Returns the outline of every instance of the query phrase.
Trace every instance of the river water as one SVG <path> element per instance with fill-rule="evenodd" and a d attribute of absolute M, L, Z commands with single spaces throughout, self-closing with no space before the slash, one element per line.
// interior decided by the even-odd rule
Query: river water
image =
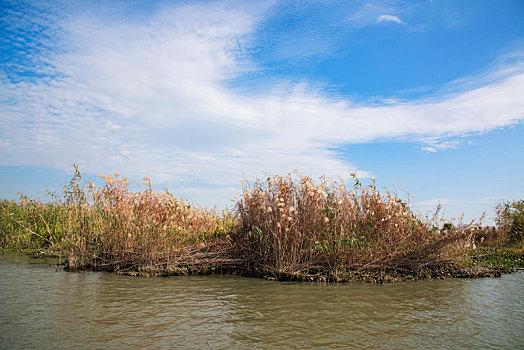
<path fill-rule="evenodd" d="M 60 349 L 211 348 L 215 349 L 330 348 L 433 349 L 524 349 L 524 272 L 498 278 L 434 280 L 381 285 L 304 283 L 282 282 L 231 276 L 202 276 L 151 278 L 122 276 L 99 272 L 68 272 L 22 255 L 0 253 L 0 349 Z"/>

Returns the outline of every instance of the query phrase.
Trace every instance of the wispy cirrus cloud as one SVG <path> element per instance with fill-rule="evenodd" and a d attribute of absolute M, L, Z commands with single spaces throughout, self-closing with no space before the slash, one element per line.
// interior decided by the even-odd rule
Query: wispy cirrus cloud
<path fill-rule="evenodd" d="M 399 24 L 406 24 L 396 16 L 391 15 L 387 14 L 386 14 L 378 16 L 376 23 L 387 22 L 393 22 Z"/>
<path fill-rule="evenodd" d="M 0 165 L 34 166 L 67 169 L 74 163 L 79 163 L 84 171 L 97 173 L 117 170 L 129 176 L 151 175 L 155 181 L 183 183 L 188 196 L 204 203 L 219 203 L 237 189 L 242 176 L 253 178 L 266 172 L 277 173 L 296 168 L 312 175 L 340 175 L 355 170 L 356 166 L 339 159 L 333 149 L 345 144 L 387 139 L 408 139 L 433 148 L 465 133 L 485 131 L 517 122 L 524 117 L 524 103 L 519 92 L 524 90 L 524 68 L 514 64 L 512 73 L 470 89 L 413 101 L 400 101 L 385 105 L 361 104 L 303 83 L 287 82 L 284 86 L 278 81 L 261 92 L 245 94 L 229 84 L 231 80 L 265 68 L 256 65 L 250 58 L 254 31 L 268 9 L 259 5 L 224 2 L 211 5 L 167 5 L 149 10 L 148 15 L 131 17 L 118 10 L 104 12 L 98 8 L 49 10 L 47 17 L 29 17 L 46 32 L 43 39 L 37 31 L 26 32 L 26 40 L 46 43 L 45 49 L 19 44 L 35 64 L 21 63 L 1 72 L 0 93 L 4 97 L 0 105 Z M 20 67 L 33 67 L 34 71 L 24 75 L 13 73 Z M 19 14 L 14 10 L 7 20 L 13 24 Z M 213 186 L 213 192 L 202 190 L 203 186 Z"/>

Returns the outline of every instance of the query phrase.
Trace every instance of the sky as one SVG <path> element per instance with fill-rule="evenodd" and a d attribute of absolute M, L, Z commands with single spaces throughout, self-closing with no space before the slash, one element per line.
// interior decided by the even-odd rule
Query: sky
<path fill-rule="evenodd" d="M 297 171 L 315 178 L 324 175 L 348 181 L 355 170 L 365 183 L 374 177 L 378 187 L 397 188 L 401 196 L 414 195 L 410 203 L 416 212 L 428 212 L 441 205 L 446 218 L 464 216 L 467 222 L 486 213 L 484 223 L 491 223 L 497 202 L 524 198 L 524 1 L 479 1 L 136 1 L 0 1 L 0 198 L 17 199 L 18 192 L 44 200 L 48 191 L 59 192 L 72 174 L 75 163 L 89 180 L 115 171 L 137 181 L 148 175 L 153 183 L 195 203 L 220 209 L 233 206 L 244 180 Z"/>

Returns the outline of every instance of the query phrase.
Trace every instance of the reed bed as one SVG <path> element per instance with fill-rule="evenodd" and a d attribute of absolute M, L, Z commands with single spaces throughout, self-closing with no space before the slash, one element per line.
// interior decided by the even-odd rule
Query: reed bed
<path fill-rule="evenodd" d="M 30 249 L 36 246 L 64 255 L 68 268 L 99 268 L 113 271 L 142 270 L 159 271 L 173 269 L 185 264 L 215 263 L 229 260 L 229 235 L 235 222 L 233 217 L 225 211 L 222 215 L 178 199 L 168 191 L 158 192 L 152 188 L 149 178 L 144 177 L 143 191 L 134 192 L 129 189 L 130 182 L 119 174 L 99 175 L 106 182 L 99 189 L 94 182 L 85 182 L 76 168 L 75 174 L 61 197 L 55 196 L 53 203 L 44 203 L 23 198 L 17 203 L 2 201 L 2 228 L 3 246 Z"/>
<path fill-rule="evenodd" d="M 19 201 L 0 200 L 0 247 L 4 249 L 22 251 L 26 250 L 31 251 L 44 250 L 56 253 L 61 250 L 64 239 L 64 232 L 62 224 L 66 215 L 64 208 L 54 203 L 44 203 L 39 201 L 31 200 L 25 196 L 21 196 Z"/>
<path fill-rule="evenodd" d="M 98 187 L 93 181 L 85 181 L 76 166 L 75 173 L 60 196 L 54 195 L 50 202 L 35 201 L 23 196 L 16 202 L 4 200 L 0 202 L 0 244 L 1 248 L 39 250 L 62 256 L 68 269 L 97 269 L 129 274 L 158 275 L 194 274 L 223 272 L 283 279 L 344 281 L 361 279 L 370 270 L 382 281 L 383 274 L 409 276 L 440 269 L 446 273 L 463 265 L 471 246 L 479 236 L 479 227 L 474 225 L 445 225 L 440 229 L 436 221 L 422 219 L 413 213 L 408 202 L 389 190 L 379 191 L 374 182 L 365 187 L 355 176 L 351 186 L 347 187 L 342 180 L 335 181 L 323 177 L 316 184 L 310 177 L 296 174 L 279 175 L 244 183 L 242 194 L 233 211 L 216 212 L 179 199 L 167 190 L 154 190 L 148 177 L 144 177 L 141 191 L 131 191 L 129 179 L 118 174 L 100 175 L 104 183 Z M 462 269 L 457 275 L 472 276 Z"/>
<path fill-rule="evenodd" d="M 336 280 L 338 276 L 364 269 L 390 269 L 415 271 L 425 268 L 448 265 L 458 261 L 464 255 L 474 231 L 474 226 L 465 226 L 441 231 L 431 223 L 423 220 L 414 215 L 407 202 L 399 198 L 396 193 L 386 190 L 381 194 L 373 181 L 367 188 L 354 176 L 353 185 L 348 188 L 342 180 L 336 181 L 324 178 L 316 185 L 309 176 L 290 175 L 271 176 L 244 186 L 243 194 L 236 207 L 240 222 L 239 235 L 245 239 L 245 249 L 256 269 L 275 275 L 301 275 L 320 274 L 330 276 Z"/>

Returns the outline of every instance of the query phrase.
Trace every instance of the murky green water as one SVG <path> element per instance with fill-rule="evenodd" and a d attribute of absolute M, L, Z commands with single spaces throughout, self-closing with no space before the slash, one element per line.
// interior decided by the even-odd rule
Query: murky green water
<path fill-rule="evenodd" d="M 456 279 L 401 283 L 388 285 L 297 283 L 268 281 L 243 277 L 217 276 L 153 278 L 128 277 L 96 272 L 67 273 L 47 264 L 36 264 L 26 257 L 10 254 L 0 254 L 0 349 L 37 349 L 200 348 L 244 349 L 253 348 L 313 348 L 460 349 L 465 348 L 524 349 L 524 273 L 489 279 Z"/>

